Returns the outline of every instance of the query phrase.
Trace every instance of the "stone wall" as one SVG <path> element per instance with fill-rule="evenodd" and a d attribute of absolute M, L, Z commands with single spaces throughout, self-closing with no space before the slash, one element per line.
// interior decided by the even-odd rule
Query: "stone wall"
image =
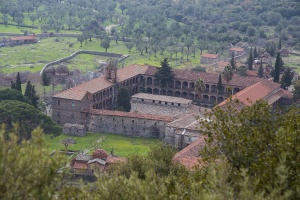
<path fill-rule="evenodd" d="M 185 115 L 185 114 L 193 112 L 192 107 L 192 105 L 186 106 L 171 105 L 158 104 L 150 102 L 144 102 L 133 100 L 131 100 L 131 112 L 136 112 L 141 113 L 158 115 L 169 116 L 173 116 L 173 117 Z"/>
<path fill-rule="evenodd" d="M 85 99 L 83 101 L 79 101 L 66 99 L 62 99 L 53 97 L 52 100 L 52 119 L 58 123 L 58 124 L 62 125 L 66 123 L 77 124 L 82 122 L 81 115 L 81 109 L 83 108 L 87 108 L 91 107 L 92 100 L 91 102 L 92 97 L 87 94 L 83 99 Z"/>
<path fill-rule="evenodd" d="M 198 139 L 201 134 L 200 134 L 199 130 L 188 129 L 172 127 L 173 126 L 166 126 L 165 129 L 165 137 L 163 141 L 168 144 L 179 150 L 184 148 Z"/>
<path fill-rule="evenodd" d="M 99 115 L 89 114 L 87 119 L 87 123 L 88 131 L 93 132 L 102 132 L 114 134 L 119 134 L 128 136 L 133 137 L 138 137 L 159 138 L 163 140 L 165 131 L 165 126 L 167 122 L 156 120 L 137 118 L 119 116 Z"/>
<path fill-rule="evenodd" d="M 73 124 L 68 123 L 64 124 L 63 129 L 63 133 L 69 135 L 80 136 L 84 136 L 86 133 L 86 129 L 84 125 L 77 124 Z"/>

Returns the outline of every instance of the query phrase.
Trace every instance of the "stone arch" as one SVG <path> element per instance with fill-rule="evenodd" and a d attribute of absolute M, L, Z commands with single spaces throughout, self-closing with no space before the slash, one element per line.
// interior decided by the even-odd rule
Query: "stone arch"
<path fill-rule="evenodd" d="M 220 103 L 224 101 L 224 98 L 222 97 L 218 97 L 217 102 Z"/>
<path fill-rule="evenodd" d="M 203 95 L 202 101 L 205 102 L 209 102 L 209 96 L 207 95 Z"/>
<path fill-rule="evenodd" d="M 173 96 L 174 94 L 172 90 L 168 90 L 167 92 L 167 96 Z"/>
<path fill-rule="evenodd" d="M 154 90 L 153 88 L 153 94 L 159 94 L 159 89 L 155 88 Z"/>
<path fill-rule="evenodd" d="M 195 83 L 194 82 L 190 82 L 189 85 L 189 89 L 194 89 L 195 87 Z"/>
<path fill-rule="evenodd" d="M 152 85 L 153 84 L 153 80 L 152 77 L 147 77 L 147 85 Z"/>
<path fill-rule="evenodd" d="M 181 81 L 177 81 L 179 80 L 175 81 L 175 88 L 177 89 L 181 89 Z"/>
<path fill-rule="evenodd" d="M 194 99 L 195 97 L 196 96 L 192 93 L 189 93 L 189 97 L 190 99 Z"/>
<path fill-rule="evenodd" d="M 216 96 L 210 96 L 210 103 L 215 104 L 217 99 Z"/>
<path fill-rule="evenodd" d="M 174 96 L 176 97 L 180 97 L 181 95 L 179 91 L 175 91 Z"/>
<path fill-rule="evenodd" d="M 183 92 L 181 96 L 183 98 L 188 98 L 188 96 L 187 92 Z"/>
<path fill-rule="evenodd" d="M 132 81 L 133 82 L 131 78 L 129 84 L 132 85 Z"/>
<path fill-rule="evenodd" d="M 212 85 L 211 88 L 211 93 L 217 93 L 217 86 L 216 85 Z"/>
<path fill-rule="evenodd" d="M 167 91 L 164 89 L 161 90 L 161 95 L 167 95 Z"/>
<path fill-rule="evenodd" d="M 182 89 L 186 89 L 184 90 L 188 89 L 189 84 L 188 83 L 187 81 L 183 81 L 182 84 Z"/>
<path fill-rule="evenodd" d="M 146 92 L 152 94 L 152 88 L 148 87 L 146 90 Z"/>
<path fill-rule="evenodd" d="M 239 92 L 241 90 L 238 88 L 234 88 L 233 90 L 233 94 L 235 94 Z"/>
<path fill-rule="evenodd" d="M 210 85 L 209 84 L 205 84 L 205 92 L 208 93 L 209 93 L 210 87 Z"/>
<path fill-rule="evenodd" d="M 174 88 L 174 81 L 172 80 L 171 79 L 168 83 L 168 87 L 170 88 Z"/>
<path fill-rule="evenodd" d="M 106 91 L 104 89 L 103 94 L 103 98 L 106 98 Z"/>
<path fill-rule="evenodd" d="M 155 79 L 154 80 L 154 84 L 155 86 L 159 86 L 159 80 Z"/>

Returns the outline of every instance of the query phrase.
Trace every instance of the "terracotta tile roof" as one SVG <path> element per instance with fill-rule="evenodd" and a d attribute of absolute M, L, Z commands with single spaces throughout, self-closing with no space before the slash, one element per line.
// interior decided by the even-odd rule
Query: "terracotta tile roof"
<path fill-rule="evenodd" d="M 244 48 L 237 47 L 233 47 L 228 50 L 233 51 L 241 52 L 244 51 Z"/>
<path fill-rule="evenodd" d="M 117 81 L 120 82 L 121 82 L 137 75 L 141 74 L 145 74 L 149 67 L 150 66 L 140 65 L 130 65 L 128 66 L 127 66 L 118 70 L 117 73 Z"/>
<path fill-rule="evenodd" d="M 82 109 L 81 112 L 86 113 L 92 114 L 95 115 L 107 115 L 112 116 L 127 117 L 144 119 L 148 119 L 161 121 L 170 122 L 174 120 L 174 118 L 173 117 L 157 115 L 147 114 L 138 113 L 126 112 L 109 110 L 87 109 Z"/>
<path fill-rule="evenodd" d="M 218 63 L 218 67 L 223 67 L 230 66 L 230 62 L 225 61 L 221 61 L 219 62 Z"/>
<path fill-rule="evenodd" d="M 258 75 L 257 71 L 249 70 L 247 70 L 247 74 L 248 76 L 252 76 L 257 77 Z"/>
<path fill-rule="evenodd" d="M 78 100 L 78 101 L 82 100 L 87 93 L 87 91 L 79 90 L 75 89 L 77 88 L 72 88 L 67 90 L 66 90 L 62 92 L 56 94 L 52 97 L 59 98 L 67 99 Z"/>
<path fill-rule="evenodd" d="M 185 166 L 185 167 L 190 168 L 194 167 L 200 164 L 199 162 L 200 156 L 200 150 L 202 150 L 205 146 L 205 140 L 206 136 L 201 136 L 201 137 L 191 144 L 175 154 L 174 158 L 173 156 L 173 161 L 178 162 Z"/>
<path fill-rule="evenodd" d="M 11 37 L 10 39 L 11 41 L 22 40 L 36 40 L 36 36 L 34 35 L 28 35 L 26 36 L 19 36 Z"/>
<path fill-rule="evenodd" d="M 218 55 L 216 54 L 212 54 L 204 53 L 206 54 L 202 54 L 201 57 L 208 58 L 214 58 L 212 59 L 218 58 Z"/>
<path fill-rule="evenodd" d="M 244 104 L 242 105 L 250 106 L 258 100 L 267 98 L 272 93 L 275 91 L 276 92 L 280 90 L 280 84 L 274 82 L 270 80 L 264 79 L 266 80 L 261 81 L 250 86 L 246 88 L 232 96 L 232 101 L 234 102 L 235 99 L 238 99 L 240 103 Z M 217 105 L 217 107 L 225 105 L 227 102 L 228 104 L 228 99 L 224 101 Z"/>
<path fill-rule="evenodd" d="M 83 170 L 84 169 L 88 169 L 87 163 L 85 162 L 86 163 L 80 162 L 75 162 L 73 166 L 74 169 L 79 169 Z"/>
<path fill-rule="evenodd" d="M 158 95 L 143 93 L 140 93 L 136 94 L 130 97 L 133 98 L 137 98 L 151 100 L 159 101 L 168 102 L 187 104 L 192 102 L 192 100 L 190 100 L 178 97 L 174 97 L 162 95 Z"/>
<path fill-rule="evenodd" d="M 175 120 L 170 123 L 166 125 L 168 126 L 178 128 L 187 128 L 192 129 L 199 130 L 199 124 L 196 118 L 195 114 L 189 114 L 185 116 L 176 120 Z M 200 117 L 199 115 L 198 117 Z"/>

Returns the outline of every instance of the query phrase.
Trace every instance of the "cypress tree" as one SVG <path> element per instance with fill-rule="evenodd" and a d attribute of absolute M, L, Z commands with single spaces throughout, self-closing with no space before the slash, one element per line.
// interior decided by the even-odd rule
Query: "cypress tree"
<path fill-rule="evenodd" d="M 25 91 L 24 96 L 29 98 L 30 99 L 31 99 L 32 93 L 32 85 L 30 81 L 28 81 L 26 87 Z"/>
<path fill-rule="evenodd" d="M 275 63 L 274 77 L 273 80 L 275 82 L 279 82 L 280 71 L 282 66 L 282 61 L 280 55 L 280 53 L 277 53 L 277 55 Z"/>
<path fill-rule="evenodd" d="M 235 70 L 235 66 L 234 53 L 232 53 L 232 57 L 230 61 L 230 64 L 233 70 Z"/>
<path fill-rule="evenodd" d="M 21 92 L 22 93 L 21 83 L 19 71 L 16 78 L 15 87 L 15 89 Z"/>
<path fill-rule="evenodd" d="M 219 76 L 218 85 L 217 83 L 217 88 L 219 93 L 223 91 L 222 78 L 221 73 Z"/>
<path fill-rule="evenodd" d="M 127 88 L 120 88 L 120 90 L 118 92 L 118 96 L 119 98 L 117 100 L 117 109 L 123 111 L 127 111 L 128 113 L 131 109 L 130 98 L 129 92 Z"/>
<path fill-rule="evenodd" d="M 288 67 L 288 69 L 287 67 L 283 74 L 280 82 L 281 84 L 281 88 L 285 89 L 289 89 L 288 88 L 292 83 L 293 78 L 294 74 L 291 68 Z"/>
<path fill-rule="evenodd" d="M 45 72 L 45 70 L 43 70 L 42 77 L 42 81 L 41 79 L 42 83 L 42 84 L 44 88 L 44 102 L 45 100 L 45 86 L 49 86 L 50 84 L 50 79 Z"/>
<path fill-rule="evenodd" d="M 282 40 L 283 39 L 279 38 L 278 46 L 278 50 L 281 50 L 282 46 Z"/>
<path fill-rule="evenodd" d="M 253 63 L 254 59 L 253 58 L 252 48 L 251 46 L 250 53 L 248 59 L 248 69 L 251 70 L 252 70 Z"/>
<path fill-rule="evenodd" d="M 254 59 L 258 58 L 258 54 L 256 46 L 255 47 L 253 53 L 253 57 Z"/>
<path fill-rule="evenodd" d="M 28 98 L 31 102 L 33 106 L 37 108 L 38 107 L 38 103 L 39 97 L 36 93 L 35 86 L 30 83 L 32 82 L 28 81 L 26 87 L 25 93 L 24 96 Z"/>
<path fill-rule="evenodd" d="M 166 87 L 169 81 L 173 79 L 174 75 L 174 74 L 168 62 L 167 58 L 165 58 L 161 63 L 161 68 L 158 68 L 158 69 L 154 76 L 157 81 L 159 81 L 160 87 L 164 88 L 165 87 Z"/>
<path fill-rule="evenodd" d="M 260 66 L 258 71 L 258 75 L 261 79 L 262 78 L 264 74 L 263 75 L 264 70 L 263 69 L 263 64 L 261 59 L 260 64 Z"/>

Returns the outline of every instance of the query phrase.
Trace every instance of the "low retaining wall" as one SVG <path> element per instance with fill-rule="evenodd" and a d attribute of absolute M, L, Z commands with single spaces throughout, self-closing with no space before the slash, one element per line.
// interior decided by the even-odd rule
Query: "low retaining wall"
<path fill-rule="evenodd" d="M 54 61 L 51 62 L 46 64 L 42 69 L 40 73 L 40 76 L 47 67 L 61 63 L 71 59 L 80 54 L 84 54 L 99 55 L 109 57 L 120 57 L 118 61 L 119 62 L 123 61 L 124 60 L 129 57 L 129 55 L 125 55 L 113 53 L 103 52 L 92 51 L 82 50 L 83 51 L 78 51 L 67 57 Z"/>

